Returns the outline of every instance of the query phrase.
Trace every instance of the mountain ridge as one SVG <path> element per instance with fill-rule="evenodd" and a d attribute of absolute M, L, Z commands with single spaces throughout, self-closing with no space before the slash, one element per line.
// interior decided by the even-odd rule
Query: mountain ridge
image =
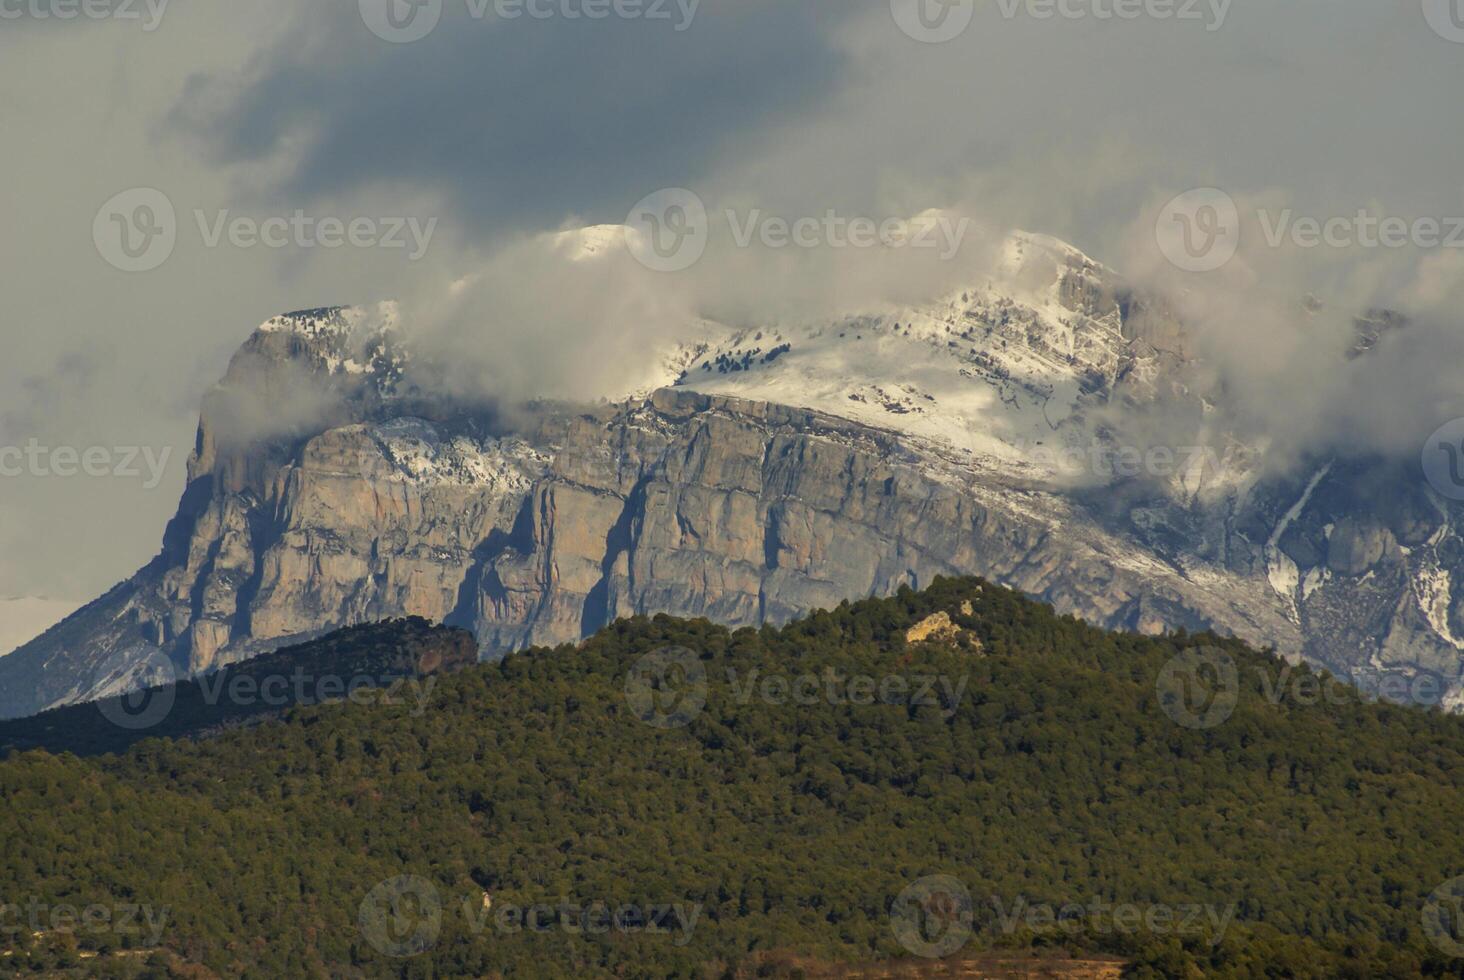
<path fill-rule="evenodd" d="M 431 625 L 417 618 L 346 627 L 315 641 L 281 649 L 208 673 L 106 698 L 92 703 L 66 706 L 17 721 L 0 721 L 0 756 L 37 749 L 83 756 L 122 752 L 138 741 L 151 738 L 196 738 L 214 736 L 231 729 L 276 720 L 295 708 L 334 702 L 366 703 L 373 699 L 426 699 L 435 676 L 460 670 L 477 662 L 477 645 L 466 631 Z"/>
<path fill-rule="evenodd" d="M 1174 628 L 1219 628 L 1373 685 L 1397 678 L 1437 680 L 1445 705 L 1464 705 L 1464 592 L 1455 588 L 1464 554 L 1456 505 L 1430 495 L 1419 476 L 1381 460 L 1315 459 L 1290 476 L 1266 473 L 1263 452 L 1212 431 L 1206 399 L 1190 388 L 1192 359 L 1181 325 L 1099 263 L 1043 236 L 1013 235 L 989 280 L 930 304 L 813 323 L 734 329 L 703 320 L 669 350 L 650 353 L 649 392 L 598 405 L 465 403 L 438 393 L 396 306 L 318 309 L 273 318 L 251 335 L 205 400 L 187 488 L 158 557 L 136 576 L 0 664 L 0 715 L 13 716 L 117 692 L 156 654 L 186 676 L 353 623 L 412 614 L 472 629 L 489 657 L 529 644 L 576 641 L 618 616 L 660 611 L 715 617 L 733 625 L 783 622 L 802 611 L 969 571 L 1015 586 L 1102 626 L 1156 632 Z M 1189 426 L 1194 446 L 1141 447 L 1113 427 L 1129 406 L 1158 406 Z M 1169 463 L 1128 474 L 1114 465 L 1137 447 L 1168 451 Z M 604 249 L 577 260 L 605 261 Z"/>

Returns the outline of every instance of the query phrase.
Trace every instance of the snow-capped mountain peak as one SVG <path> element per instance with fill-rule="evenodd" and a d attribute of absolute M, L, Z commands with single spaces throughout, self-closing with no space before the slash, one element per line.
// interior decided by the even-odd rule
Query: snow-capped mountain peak
<path fill-rule="evenodd" d="M 972 465 L 1015 478 L 1043 482 L 1083 480 L 1082 458 L 1101 438 L 1089 415 L 1123 386 L 1135 395 L 1152 386 L 1161 369 L 1144 344 L 1125 338 L 1124 285 L 1116 274 L 1072 245 L 1050 236 L 1016 230 L 1006 237 L 989 269 L 973 270 L 969 284 L 920 304 L 849 311 L 836 317 L 736 328 L 703 317 L 689 320 L 681 334 L 648 351 L 645 361 L 623 366 L 621 389 L 606 393 L 613 400 L 644 398 L 657 388 L 673 386 L 805 408 L 904 433 Z M 399 374 L 412 346 L 410 331 L 397 331 L 402 312 L 393 303 L 373 307 L 313 310 L 277 317 L 261 327 L 261 333 L 287 333 L 300 338 L 330 374 Z M 633 230 L 616 224 L 565 230 L 548 237 L 553 247 L 574 262 L 600 262 L 624 247 Z M 938 212 L 915 219 L 934 220 Z"/>
<path fill-rule="evenodd" d="M 1108 270 L 1077 249 L 1052 237 L 1016 232 L 1007 238 L 994 269 L 971 285 L 925 304 L 858 312 L 834 320 L 731 331 L 690 363 L 676 384 L 696 390 L 803 407 L 905 433 L 963 455 L 985 466 L 1030 477 L 1051 478 L 1063 475 L 1058 453 L 1041 451 L 1074 442 L 1086 444 L 1097 437 L 1085 421 L 1086 410 L 1107 400 L 1125 374 L 1145 377 L 1134 370 L 1144 352 L 1124 337 L 1120 281 Z"/>

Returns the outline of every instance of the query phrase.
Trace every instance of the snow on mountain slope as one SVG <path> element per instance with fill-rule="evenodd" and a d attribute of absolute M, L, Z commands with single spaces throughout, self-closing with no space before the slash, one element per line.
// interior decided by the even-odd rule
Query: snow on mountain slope
<path fill-rule="evenodd" d="M 1006 241 L 1000 263 L 985 280 L 928 305 L 874 311 L 829 322 L 778 326 L 732 333 L 695 360 L 677 384 L 696 390 L 803 407 L 904 433 L 954 452 L 983 468 L 1037 480 L 1080 476 L 1098 439 L 1088 410 L 1106 401 L 1118 381 L 1145 358 L 1144 348 L 1124 338 L 1117 277 L 1077 250 L 1051 238 L 1017 232 Z"/>
<path fill-rule="evenodd" d="M 1306 509 L 1316 488 L 1326 477 L 1332 468 L 1330 463 L 1311 477 L 1299 498 L 1285 513 L 1274 529 L 1265 546 L 1268 579 L 1273 589 L 1286 603 L 1293 619 L 1297 618 L 1297 590 L 1304 585 L 1302 576 L 1294 560 L 1279 548 L 1279 543 L 1290 527 Z"/>
<path fill-rule="evenodd" d="M 300 311 L 270 320 L 247 340 L 204 405 L 189 487 L 157 562 L 0 667 L 0 712 L 24 713 L 138 682 L 138 673 L 98 674 L 114 654 L 129 671 L 159 650 L 180 670 L 203 671 L 331 626 L 406 614 L 473 624 L 487 653 L 572 640 L 620 615 L 663 610 L 753 625 L 938 574 L 982 573 L 1105 626 L 1151 632 L 1179 627 L 1237 633 L 1369 683 L 1432 677 L 1450 706 L 1464 706 L 1464 607 L 1459 508 L 1422 498 L 1418 477 L 1372 460 L 1320 459 L 1267 474 L 1264 445 L 1243 447 L 1225 433 L 1224 390 L 1201 389 L 1184 328 L 1157 297 L 1137 295 L 1115 274 L 1067 244 L 1020 231 L 961 288 L 926 302 L 797 322 L 759 321 L 741 328 L 681 314 L 656 327 L 668 343 L 628 346 L 610 387 L 498 414 L 491 385 L 462 400 L 438 372 L 448 366 L 472 388 L 472 369 L 395 306 Z M 554 251 L 577 264 L 609 260 L 626 242 L 624 229 L 602 227 L 552 236 Z M 1120 472 L 1118 456 L 1168 440 L 1171 463 Z M 241 438 L 234 420 L 241 402 L 263 418 Z M 276 421 L 296 391 L 320 393 L 295 414 Z"/>
<path fill-rule="evenodd" d="M 598 225 L 581 228 L 571 228 L 550 236 L 553 245 L 573 261 L 589 261 L 626 247 L 628 236 L 636 234 L 635 230 L 623 225 Z"/>
<path fill-rule="evenodd" d="M 445 437 L 427 421 L 413 418 L 398 418 L 367 428 L 391 468 L 385 473 L 369 472 L 370 477 L 419 487 L 445 485 L 481 487 L 497 492 L 525 492 L 547 467 L 549 458 L 519 438 L 497 440 L 489 437 L 479 441 L 463 435 Z"/>
<path fill-rule="evenodd" d="M 650 351 L 643 360 L 617 367 L 618 388 L 604 393 L 611 400 L 639 399 L 668 386 L 810 409 L 904 434 L 993 476 L 1026 484 L 1071 486 L 1103 481 L 1096 455 L 1114 449 L 1114 438 L 1093 414 L 1119 392 L 1140 399 L 1150 396 L 1165 369 L 1154 346 L 1126 332 L 1127 288 L 1116 274 L 1072 246 L 1048 236 L 1018 231 L 1008 236 L 991 268 L 972 271 L 970 285 L 926 304 L 849 312 L 840 318 L 798 323 L 770 323 L 740 330 L 703 318 L 691 320 L 674 340 Z M 399 378 L 411 347 L 410 329 L 398 330 L 399 309 L 385 302 L 369 309 L 318 310 L 276 318 L 260 328 L 262 333 L 293 331 L 302 336 L 330 373 L 375 374 L 384 391 Z M 625 247 L 630 228 L 606 225 L 555 233 L 547 238 L 556 252 L 576 263 L 604 261 Z M 1225 476 L 1238 485 L 1249 473 L 1198 475 L 1191 470 L 1174 476 L 1175 494 L 1191 498 Z"/>
<path fill-rule="evenodd" d="M 310 342 L 303 348 L 319 360 L 329 374 L 374 375 L 383 380 L 398 378 L 406 360 L 406 350 L 399 344 L 400 310 L 395 302 L 385 301 L 368 307 L 336 307 L 302 311 L 272 318 L 257 328 L 256 336 L 293 335 Z"/>

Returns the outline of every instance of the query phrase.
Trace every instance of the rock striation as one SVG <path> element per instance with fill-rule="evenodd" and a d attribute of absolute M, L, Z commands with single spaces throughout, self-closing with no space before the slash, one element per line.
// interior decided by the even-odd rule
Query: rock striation
<path fill-rule="evenodd" d="M 156 558 L 135 575 L 0 662 L 0 717 L 15 717 L 209 671 L 350 625 L 411 616 L 472 630 L 485 658 L 532 644 L 573 643 L 618 617 L 663 612 L 740 626 L 783 622 L 812 609 L 928 583 L 935 575 L 980 574 L 1107 628 L 1147 631 L 1217 629 L 1333 669 L 1369 686 L 1397 676 L 1455 708 L 1461 703 L 1464 621 L 1458 505 L 1441 499 L 1408 469 L 1375 460 L 1316 459 L 1284 475 L 1266 475 L 1250 448 L 1229 446 L 1221 467 L 1174 466 L 1164 473 L 1063 472 L 1075 449 L 1103 444 L 1115 410 L 1177 391 L 1187 360 L 1182 332 L 1158 305 L 1129 296 L 1111 274 L 1062 243 L 1025 235 L 1010 248 L 1011 283 L 987 283 L 929 306 L 780 331 L 734 331 L 687 345 L 658 389 L 609 404 L 472 405 L 435 394 L 401 337 L 395 308 L 310 310 L 270 320 L 248 339 L 204 402 L 186 490 Z"/>

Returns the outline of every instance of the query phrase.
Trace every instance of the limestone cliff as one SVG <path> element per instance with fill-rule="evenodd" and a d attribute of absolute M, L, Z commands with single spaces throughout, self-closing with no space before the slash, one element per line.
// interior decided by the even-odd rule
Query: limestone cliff
<path fill-rule="evenodd" d="M 974 573 L 1024 591 L 1104 627 L 1146 631 L 1216 628 L 1332 668 L 1369 685 L 1389 677 L 1431 681 L 1446 705 L 1460 702 L 1464 595 L 1455 585 L 1464 556 L 1456 505 L 1429 493 L 1415 473 L 1373 460 L 1315 460 L 1283 476 L 1267 476 L 1244 446 L 1207 465 L 1125 474 L 1093 466 L 1092 446 L 1111 446 L 1114 408 L 1183 389 L 1184 334 L 1157 306 L 1128 296 L 1107 272 L 1069 247 L 1027 235 L 1012 246 L 1013 282 L 1049 282 L 1039 290 L 989 284 L 924 307 L 787 330 L 734 331 L 684 347 L 658 390 L 608 404 L 475 405 L 436 393 L 399 339 L 395 309 L 308 311 L 274 319 L 250 336 L 204 404 L 186 491 L 158 556 L 138 574 L 0 662 L 0 717 L 13 717 L 212 669 L 347 625 L 413 615 L 473 630 L 486 657 L 527 645 L 573 642 L 620 616 L 661 611 L 751 626 L 949 574 Z"/>

